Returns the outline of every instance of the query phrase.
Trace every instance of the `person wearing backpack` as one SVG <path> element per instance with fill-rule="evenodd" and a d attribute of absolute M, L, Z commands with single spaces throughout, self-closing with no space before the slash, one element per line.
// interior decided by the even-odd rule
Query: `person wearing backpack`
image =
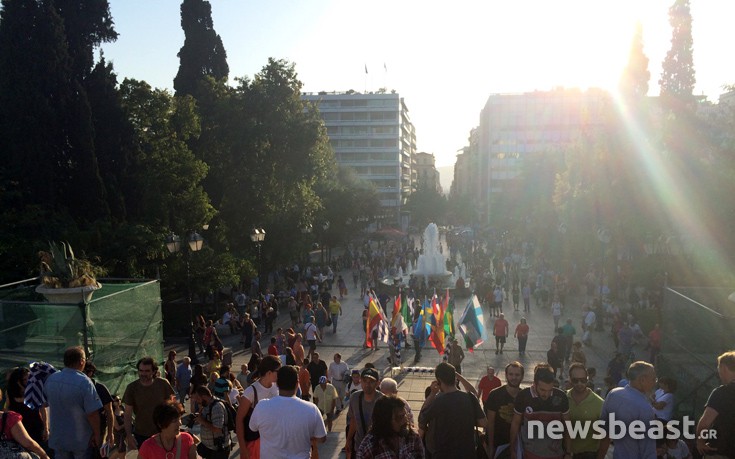
<path fill-rule="evenodd" d="M 227 424 L 227 408 L 222 400 L 214 398 L 210 390 L 205 386 L 200 386 L 193 395 L 194 400 L 202 407 L 199 415 L 195 417 L 195 422 L 201 426 L 201 442 L 197 447 L 197 452 L 203 459 L 228 459 L 231 449 L 230 433 Z"/>
<path fill-rule="evenodd" d="M 249 423 L 253 410 L 258 402 L 278 396 L 277 373 L 281 365 L 280 358 L 271 355 L 263 357 L 258 367 L 258 380 L 244 390 L 243 396 L 239 398 L 239 404 L 236 419 L 236 431 L 241 459 L 260 459 L 260 434 L 249 429 Z"/>

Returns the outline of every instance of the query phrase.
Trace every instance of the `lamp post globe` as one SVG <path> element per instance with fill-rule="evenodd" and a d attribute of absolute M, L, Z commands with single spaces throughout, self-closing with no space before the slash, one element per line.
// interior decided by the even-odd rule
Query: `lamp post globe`
<path fill-rule="evenodd" d="M 261 247 L 266 235 L 266 231 L 262 228 L 252 228 L 250 235 L 251 241 L 256 244 L 258 251 L 258 259 L 259 263 L 258 274 L 258 288 L 262 293 L 263 289 L 262 275 L 263 269 L 262 254 Z"/>

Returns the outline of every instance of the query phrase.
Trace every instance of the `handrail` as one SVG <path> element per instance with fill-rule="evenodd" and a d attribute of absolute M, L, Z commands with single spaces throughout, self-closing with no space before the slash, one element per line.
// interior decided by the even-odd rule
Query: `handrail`
<path fill-rule="evenodd" d="M 33 281 L 39 280 L 42 277 L 38 276 L 36 277 L 27 279 L 13 282 L 8 284 L 0 285 L 0 289 L 2 289 L 8 287 L 12 287 L 21 284 L 27 283 Z"/>
<path fill-rule="evenodd" d="M 685 401 L 689 400 L 690 398 L 698 393 L 702 385 L 710 381 L 714 376 L 718 375 L 717 371 L 712 371 L 709 376 L 698 384 L 696 388 L 685 396 L 681 397 L 676 397 L 677 403 L 676 401 L 675 407 L 676 409 Z M 682 350 L 691 357 L 698 361 L 701 364 L 707 367 L 711 365 L 711 362 L 707 362 L 702 359 L 697 355 L 693 353 L 676 341 L 672 341 L 670 342 L 674 344 L 681 350 Z"/>

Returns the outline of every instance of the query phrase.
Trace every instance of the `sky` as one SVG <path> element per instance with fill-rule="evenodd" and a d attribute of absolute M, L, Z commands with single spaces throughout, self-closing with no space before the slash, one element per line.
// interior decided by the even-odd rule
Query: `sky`
<path fill-rule="evenodd" d="M 650 95 L 657 95 L 661 64 L 670 46 L 671 30 L 668 21 L 668 8 L 673 0 L 480 0 L 476 1 L 350 0 L 210 0 L 215 31 L 221 36 L 227 53 L 231 84 L 236 77 L 256 75 L 271 57 L 293 61 L 306 92 L 395 89 L 404 99 L 416 129 L 418 150 L 435 154 L 438 166 L 453 165 L 457 151 L 466 145 L 470 130 L 478 125 L 480 112 L 491 94 L 548 90 L 558 87 L 596 87 L 614 90 L 626 63 L 636 22 L 642 22 L 645 52 L 650 60 Z M 185 39 L 180 24 L 180 0 L 110 0 L 111 11 L 119 37 L 115 43 L 101 45 L 106 59 L 112 61 L 119 76 L 145 80 L 154 87 L 171 89 L 179 64 L 177 54 Z M 697 82 L 694 94 L 704 94 L 716 102 L 723 85 L 735 83 L 735 60 L 729 58 L 725 47 L 735 42 L 735 2 L 728 0 L 692 0 L 694 55 Z"/>

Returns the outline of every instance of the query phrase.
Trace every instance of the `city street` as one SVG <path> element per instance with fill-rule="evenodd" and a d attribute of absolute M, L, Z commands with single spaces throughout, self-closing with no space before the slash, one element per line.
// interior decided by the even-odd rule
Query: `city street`
<path fill-rule="evenodd" d="M 409 402 L 416 417 L 423 402 L 425 389 L 433 379 L 433 367 L 442 361 L 442 356 L 429 344 L 423 349 L 421 359 L 417 366 L 432 369 L 424 372 L 413 371 L 414 349 L 402 350 L 403 370 L 390 368 L 387 359 L 389 355 L 387 344 L 381 342 L 379 351 L 362 348 L 364 333 L 361 317 L 363 304 L 352 284 L 348 281 L 349 295 L 341 301 L 343 312 L 337 333 L 333 334 L 330 327 L 326 328 L 322 343 L 317 346 L 322 359 L 330 363 L 335 352 L 340 352 L 349 367 L 361 369 L 367 362 L 372 362 L 384 376 L 391 376 L 398 381 L 399 395 Z M 550 311 L 535 306 L 532 299 L 531 312 L 525 315 L 531 328 L 525 356 L 519 356 L 516 340 L 512 338 L 512 333 L 524 313 L 515 311 L 508 301 L 504 306 L 504 313 L 510 325 L 511 336 L 502 355 L 495 355 L 494 340 L 492 336 L 472 353 L 465 351 L 465 359 L 462 365 L 464 376 L 475 385 L 484 372 L 487 365 L 495 367 L 496 373 L 504 383 L 503 369 L 510 361 L 519 360 L 526 369 L 523 387 L 531 384 L 534 365 L 546 361 L 546 353 L 554 334 L 554 326 Z M 597 368 L 596 387 L 602 386 L 608 362 L 614 350 L 608 326 L 606 331 L 592 332 L 592 345 L 584 347 L 588 367 Z M 320 458 L 330 458 L 345 457 L 340 453 L 345 441 L 345 410 L 335 421 L 326 443 L 319 446 Z M 581 337 L 582 297 L 570 297 L 564 308 L 560 324 L 571 318 L 577 331 L 575 341 Z M 240 366 L 250 359 L 250 351 L 243 351 L 239 342 L 240 336 L 225 332 L 221 337 L 225 345 L 233 349 L 233 372 L 239 372 Z M 275 327 L 290 327 L 290 322 L 287 311 L 281 309 Z M 459 319 L 468 299 L 459 297 L 455 303 L 455 322 Z M 492 330 L 492 321 L 484 306 L 486 330 Z M 177 348 L 180 357 L 186 355 L 186 350 L 179 346 L 171 345 L 166 348 Z M 265 350 L 271 336 L 263 336 L 261 343 Z M 351 271 L 342 271 L 343 278 L 351 280 Z M 232 457 L 237 457 L 237 452 L 233 451 Z"/>

